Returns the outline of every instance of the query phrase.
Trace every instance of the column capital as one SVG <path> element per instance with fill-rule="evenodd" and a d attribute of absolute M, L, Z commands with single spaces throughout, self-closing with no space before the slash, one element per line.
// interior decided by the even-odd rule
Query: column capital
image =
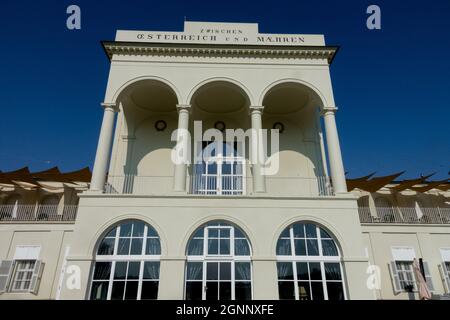
<path fill-rule="evenodd" d="M 99 104 L 106 110 L 109 109 L 115 112 L 118 112 L 117 104 L 114 102 L 103 102 Z"/>
<path fill-rule="evenodd" d="M 264 106 L 260 106 L 254 105 L 255 106 L 250 106 L 249 108 L 249 112 L 250 114 L 257 113 L 261 113 L 262 115 L 264 108 Z"/>
<path fill-rule="evenodd" d="M 335 114 L 337 112 L 338 108 L 334 106 L 328 106 L 330 107 L 325 107 L 321 110 L 320 114 L 323 116 L 327 114 L 331 114 L 329 113 Z"/>
<path fill-rule="evenodd" d="M 182 111 L 185 111 L 190 112 L 191 110 L 191 105 L 189 104 L 178 104 L 177 103 L 176 108 L 178 112 L 178 113 Z"/>

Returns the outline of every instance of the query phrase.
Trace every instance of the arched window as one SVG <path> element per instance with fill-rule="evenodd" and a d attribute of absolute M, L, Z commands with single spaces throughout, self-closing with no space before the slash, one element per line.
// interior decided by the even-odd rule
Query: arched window
<path fill-rule="evenodd" d="M 111 229 L 101 241 L 98 246 L 95 265 L 93 270 L 90 294 L 90 299 L 95 300 L 132 300 L 157 299 L 159 280 L 160 256 L 161 252 L 160 239 L 156 231 L 150 226 L 141 221 L 135 220 L 128 220 Z"/>
<path fill-rule="evenodd" d="M 340 254 L 334 239 L 323 228 L 311 223 L 307 223 L 297 222 L 288 227 L 283 231 L 278 240 L 276 251 L 277 260 L 279 299 L 312 300 L 341 300 L 345 299 L 345 293 Z"/>
<path fill-rule="evenodd" d="M 185 276 L 185 300 L 250 300 L 252 297 L 252 274 L 250 258 L 251 254 L 250 244 L 247 238 L 240 229 L 226 222 L 211 222 L 197 229 L 188 244 L 187 253 L 187 260 Z"/>
<path fill-rule="evenodd" d="M 194 172 L 192 180 L 192 188 L 194 194 L 203 194 L 238 195 L 243 194 L 245 189 L 244 168 L 244 158 L 238 152 L 237 143 L 211 142 L 203 142 L 202 152 L 196 161 L 194 168 Z"/>

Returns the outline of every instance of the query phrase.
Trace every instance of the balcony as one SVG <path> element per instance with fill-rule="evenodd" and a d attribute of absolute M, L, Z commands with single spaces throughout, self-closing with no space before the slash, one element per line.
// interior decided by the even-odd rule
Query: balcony
<path fill-rule="evenodd" d="M 241 174 L 224 174 L 220 175 L 214 174 L 202 173 L 188 177 L 188 194 L 192 195 L 219 196 L 244 196 L 251 194 L 252 179 Z M 299 197 L 306 197 L 333 196 L 334 194 L 331 183 L 328 177 L 278 177 L 266 176 L 267 193 L 263 195 L 284 197 L 288 196 Z M 173 193 L 173 176 L 143 176 L 125 175 L 123 176 L 108 176 L 107 182 L 103 191 L 105 194 L 158 195 L 169 195 Z"/>
<path fill-rule="evenodd" d="M 358 210 L 361 223 L 388 224 L 450 224 L 450 208 L 443 208 L 433 207 L 417 209 L 413 207 L 378 207 L 374 208 L 364 207 L 358 207 Z"/>
<path fill-rule="evenodd" d="M 55 205 L 0 205 L 0 223 L 9 222 L 38 222 L 42 223 L 51 222 L 60 222 L 67 223 L 74 222 L 76 218 L 78 206 L 76 205 L 66 205 L 62 207 Z"/>

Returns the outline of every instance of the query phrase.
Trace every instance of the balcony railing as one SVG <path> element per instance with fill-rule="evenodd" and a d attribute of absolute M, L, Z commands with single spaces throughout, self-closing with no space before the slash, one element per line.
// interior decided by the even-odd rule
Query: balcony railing
<path fill-rule="evenodd" d="M 364 207 L 358 207 L 358 210 L 361 223 L 373 223 L 396 224 L 450 224 L 450 208 L 443 208 L 433 207 L 416 209 L 415 207 L 378 207 L 374 208 Z"/>
<path fill-rule="evenodd" d="M 107 183 L 105 184 L 104 193 L 109 194 L 123 194 L 144 195 L 167 194 L 172 193 L 173 180 L 173 176 L 146 176 L 124 175 L 122 176 L 108 176 Z M 266 176 L 267 193 L 270 195 L 279 196 L 333 196 L 334 194 L 331 183 L 328 177 L 278 177 Z M 230 174 L 224 174 L 220 175 L 212 174 L 199 174 L 188 177 L 189 184 L 188 185 L 189 194 L 198 195 L 244 195 L 248 192 L 247 187 L 251 182 L 251 178 L 242 175 Z"/>
<path fill-rule="evenodd" d="M 57 205 L 0 205 L 0 223 L 9 221 L 14 222 L 71 222 L 75 221 L 78 207 L 77 205 L 67 205 L 60 207 Z"/>

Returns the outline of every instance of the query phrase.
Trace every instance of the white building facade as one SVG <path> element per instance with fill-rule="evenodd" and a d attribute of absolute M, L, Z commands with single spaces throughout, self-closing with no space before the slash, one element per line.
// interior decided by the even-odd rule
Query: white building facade
<path fill-rule="evenodd" d="M 425 207 L 437 208 L 438 221 L 377 219 L 376 198 L 380 192 L 366 194 L 358 189 L 348 192 L 336 123 L 336 113 L 329 68 L 338 48 L 326 45 L 322 35 L 291 35 L 259 34 L 257 24 L 185 22 L 183 32 L 118 31 L 114 42 L 102 42 L 111 64 L 103 107 L 104 115 L 90 184 L 77 192 L 77 216 L 46 221 L 15 218 L 22 198 L 13 198 L 20 186 L 5 189 L 2 204 L 9 219 L 0 220 L 0 299 L 210 299 L 214 300 L 251 299 L 404 299 L 410 297 L 404 288 L 414 282 L 409 280 L 411 259 L 424 258 L 428 282 L 436 294 L 448 292 L 450 261 L 450 217 L 448 209 L 448 190 L 427 190 L 425 197 L 434 192 L 434 201 Z M 213 136 L 230 130 L 278 129 L 279 136 L 255 135 L 243 142 L 232 140 L 222 142 Z M 174 163 L 173 150 L 190 153 L 189 162 Z M 263 162 L 252 161 L 251 152 L 266 154 Z M 211 137 L 205 130 L 215 128 Z M 277 164 L 276 170 L 270 170 L 270 164 Z M 370 264 L 380 267 L 371 272 Z M 279 142 L 275 153 L 272 143 Z M 399 206 L 393 201 L 388 208 Z"/>

